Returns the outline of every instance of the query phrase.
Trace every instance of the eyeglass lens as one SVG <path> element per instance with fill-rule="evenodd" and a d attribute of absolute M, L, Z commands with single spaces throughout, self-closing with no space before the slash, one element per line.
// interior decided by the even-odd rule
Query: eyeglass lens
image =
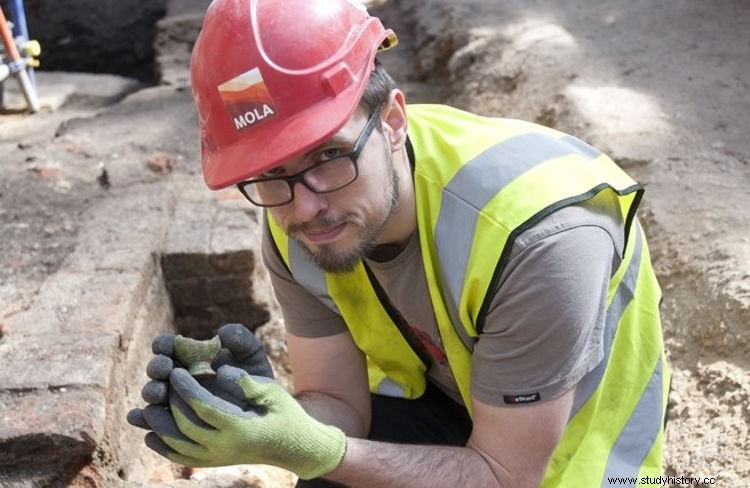
<path fill-rule="evenodd" d="M 345 155 L 314 166 L 296 175 L 294 181 L 283 179 L 260 181 L 245 185 L 243 189 L 245 193 L 252 202 L 259 205 L 268 206 L 281 205 L 287 203 L 293 199 L 293 184 L 302 183 L 310 190 L 316 193 L 326 193 L 335 191 L 351 183 L 358 176 L 355 164 L 349 156 Z"/>
<path fill-rule="evenodd" d="M 357 160 L 361 151 L 373 130 L 380 114 L 380 106 L 378 106 L 369 117 L 351 152 L 332 159 L 306 169 L 296 174 L 286 177 L 272 178 L 248 181 L 238 184 L 240 191 L 254 204 L 265 207 L 285 205 L 294 199 L 294 185 L 301 182 L 310 190 L 316 193 L 326 193 L 335 191 L 352 183 L 358 177 Z"/>

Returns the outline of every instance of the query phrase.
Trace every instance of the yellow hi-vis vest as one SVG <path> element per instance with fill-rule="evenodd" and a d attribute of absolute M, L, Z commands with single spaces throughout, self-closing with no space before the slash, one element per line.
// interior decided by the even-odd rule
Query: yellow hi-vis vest
<path fill-rule="evenodd" d="M 559 208 L 589 199 L 601 192 L 613 192 L 618 198 L 626 241 L 623 261 L 610 281 L 603 344 L 603 361 L 577 385 L 572 415 L 547 467 L 542 487 L 578 487 L 607 486 L 609 477 L 659 477 L 662 471 L 663 423 L 670 377 L 664 353 L 659 312 L 661 293 L 650 262 L 647 244 L 634 213 L 644 190 L 603 153 L 571 136 L 527 122 L 485 118 L 443 106 L 411 105 L 408 109 L 410 139 L 416 160 L 414 175 L 419 236 L 427 282 L 443 346 L 464 402 L 471 413 L 470 381 L 471 353 L 516 236 Z M 315 267 L 296 243 L 267 215 L 268 225 L 279 253 L 295 279 L 344 319 L 357 345 L 367 356 L 371 392 L 416 399 L 424 392 L 426 367 L 401 334 L 389 304 L 381 302 L 363 264 L 347 274 L 329 274 Z"/>

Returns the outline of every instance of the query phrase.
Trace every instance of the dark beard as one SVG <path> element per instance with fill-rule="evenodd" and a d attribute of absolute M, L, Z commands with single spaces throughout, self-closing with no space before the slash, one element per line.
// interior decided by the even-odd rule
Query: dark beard
<path fill-rule="evenodd" d="M 378 246 L 377 239 L 390 218 L 395 212 L 398 206 L 399 194 L 399 178 L 392 165 L 391 161 L 391 169 L 389 178 L 391 186 L 391 195 L 388 212 L 382 222 L 374 229 L 370 229 L 357 247 L 344 253 L 333 250 L 331 245 L 321 245 L 316 252 L 311 251 L 302 241 L 293 238 L 300 246 L 311 261 L 318 267 L 329 273 L 338 273 L 343 274 L 352 272 L 365 257 L 371 253 Z M 326 225 L 333 226 L 338 223 L 331 222 Z"/>
<path fill-rule="evenodd" d="M 301 242 L 297 241 L 301 246 L 304 251 L 306 256 L 318 267 L 329 273 L 334 273 L 345 274 L 354 271 L 363 258 L 375 248 L 375 244 L 373 240 L 368 240 L 362 242 L 358 247 L 345 253 L 341 253 L 333 250 L 330 245 L 323 245 L 314 253 Z"/>

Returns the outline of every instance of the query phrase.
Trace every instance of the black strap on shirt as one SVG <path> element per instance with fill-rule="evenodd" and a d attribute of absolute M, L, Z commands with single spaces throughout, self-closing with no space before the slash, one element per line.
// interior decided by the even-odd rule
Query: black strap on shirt
<path fill-rule="evenodd" d="M 363 261 L 363 265 L 375 293 L 384 309 L 409 345 L 428 369 L 432 362 L 429 354 L 422 343 L 408 324 L 406 320 L 391 302 L 385 291 L 379 283 L 367 263 Z"/>

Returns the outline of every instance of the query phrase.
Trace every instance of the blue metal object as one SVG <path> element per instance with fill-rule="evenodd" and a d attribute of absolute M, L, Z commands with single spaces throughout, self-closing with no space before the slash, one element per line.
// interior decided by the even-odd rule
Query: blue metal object
<path fill-rule="evenodd" d="M 2 7 L 0 7 L 0 36 L 7 60 L 0 63 L 3 79 L 12 74 L 18 80 L 31 112 L 37 112 L 40 108 L 39 99 L 35 88 L 30 79 L 30 70 L 34 64 L 33 56 L 39 54 L 39 44 L 35 41 L 25 40 L 20 37 L 15 37 L 11 29 L 13 22 L 6 17 Z"/>
<path fill-rule="evenodd" d="M 9 0 L 9 16 L 13 26 L 13 33 L 16 38 L 21 38 L 21 42 L 23 43 L 30 40 L 26 20 L 26 18 L 23 0 Z M 30 82 L 35 89 L 36 87 L 34 72 L 33 68 L 29 66 L 27 70 Z"/>

